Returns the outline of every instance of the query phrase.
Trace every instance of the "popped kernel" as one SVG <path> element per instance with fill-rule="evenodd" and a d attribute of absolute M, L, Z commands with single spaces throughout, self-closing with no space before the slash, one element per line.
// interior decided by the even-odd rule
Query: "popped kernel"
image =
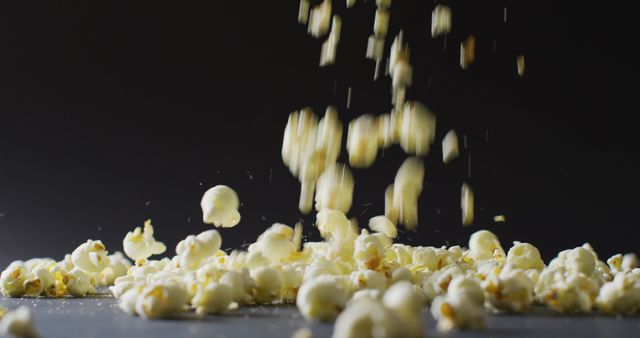
<path fill-rule="evenodd" d="M 163 254 L 166 250 L 166 246 L 161 242 L 155 240 L 154 235 L 154 229 L 151 223 L 151 219 L 144 222 L 144 228 L 136 227 L 133 232 L 128 232 L 123 241 L 123 247 L 126 255 L 135 261 L 144 260 L 153 255 Z"/>
<path fill-rule="evenodd" d="M 459 144 L 457 135 L 454 130 L 449 130 L 443 139 L 442 143 L 443 163 L 447 164 L 454 159 L 459 156 Z"/>
<path fill-rule="evenodd" d="M 299 310 L 304 317 L 309 320 L 314 320 L 329 321 L 335 319 L 344 307 L 350 294 L 338 283 L 331 276 L 321 276 L 304 282 L 301 286 L 297 296 L 296 303 Z"/>
<path fill-rule="evenodd" d="M 23 338 L 36 338 L 40 336 L 33 325 L 33 316 L 28 308 L 24 306 L 21 306 L 17 309 L 6 313 L 0 320 L 0 335 L 10 335 Z"/>
<path fill-rule="evenodd" d="M 89 272 L 100 272 L 109 265 L 109 259 L 107 255 L 108 253 L 105 247 L 100 240 L 94 241 L 89 239 L 88 241 L 80 245 L 72 252 L 71 257 L 74 266 Z"/>
<path fill-rule="evenodd" d="M 211 283 L 199 288 L 192 300 L 191 303 L 197 314 L 202 314 L 215 313 L 213 314 L 221 313 L 228 310 L 233 300 L 233 288 L 223 283 Z"/>
<path fill-rule="evenodd" d="M 463 183 L 462 187 L 461 198 L 462 222 L 463 226 L 468 226 L 473 223 L 474 215 L 474 196 L 472 188 L 466 183 Z"/>
<path fill-rule="evenodd" d="M 386 216 L 382 215 L 380 216 L 376 216 L 369 219 L 368 227 L 373 231 L 384 234 L 386 236 L 392 239 L 397 237 L 397 228 Z"/>
<path fill-rule="evenodd" d="M 432 37 L 436 37 L 440 35 L 449 33 L 451 29 L 452 16 L 451 11 L 449 7 L 445 5 L 437 4 L 432 13 L 431 29 L 431 33 Z"/>
<path fill-rule="evenodd" d="M 201 202 L 201 206 L 203 213 L 203 222 L 207 224 L 212 224 L 217 227 L 222 227 L 224 228 L 233 227 L 239 223 L 241 217 L 238 211 L 239 205 L 239 199 L 237 193 L 229 187 L 224 185 L 218 185 L 204 192 Z"/>

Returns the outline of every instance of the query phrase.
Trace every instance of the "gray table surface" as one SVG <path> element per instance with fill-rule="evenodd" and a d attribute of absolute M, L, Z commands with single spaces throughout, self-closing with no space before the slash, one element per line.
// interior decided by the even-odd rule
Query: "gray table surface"
<path fill-rule="evenodd" d="M 332 323 L 311 323 L 304 320 L 294 306 L 262 306 L 242 308 L 229 314 L 199 318 L 188 314 L 184 319 L 161 320 L 147 320 L 127 315 L 118 308 L 116 300 L 109 296 L 93 298 L 39 299 L 16 299 L 0 298 L 0 304 L 12 309 L 22 305 L 30 307 L 34 314 L 35 325 L 43 338 L 59 338 L 81 337 L 85 338 L 144 337 L 162 338 L 167 337 L 226 337 L 231 338 L 252 337 L 277 338 L 290 337 L 298 329 L 305 327 L 312 329 L 314 338 L 331 336 Z M 467 331 L 442 334 L 435 331 L 435 322 L 425 308 L 424 317 L 425 337 L 597 337 L 640 337 L 640 317 L 608 317 L 595 315 L 573 316 L 562 316 L 552 315 L 542 311 L 536 311 L 525 316 L 513 315 L 487 315 L 487 329 L 483 331 Z"/>

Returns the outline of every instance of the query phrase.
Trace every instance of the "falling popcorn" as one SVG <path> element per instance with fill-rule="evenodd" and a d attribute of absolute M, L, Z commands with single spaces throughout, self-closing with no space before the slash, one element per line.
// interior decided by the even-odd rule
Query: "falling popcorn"
<path fill-rule="evenodd" d="M 474 215 L 474 199 L 473 192 L 471 188 L 468 184 L 464 183 L 462 187 L 461 199 L 462 219 L 462 224 L 467 227 L 473 223 Z"/>
<path fill-rule="evenodd" d="M 40 336 L 33 326 L 33 317 L 29 308 L 22 306 L 14 311 L 9 311 L 0 318 L 0 335 L 10 335 L 22 338 L 36 338 Z"/>
<path fill-rule="evenodd" d="M 332 7 L 331 0 L 324 0 L 323 2 L 312 8 L 309 15 L 308 24 L 308 32 L 314 37 L 318 38 L 325 35 L 329 31 L 330 21 L 331 21 Z"/>
<path fill-rule="evenodd" d="M 452 19 L 451 11 L 449 7 L 445 5 L 437 4 L 432 13 L 431 32 L 432 37 L 436 37 L 440 35 L 446 34 L 450 32 Z"/>
<path fill-rule="evenodd" d="M 517 71 L 519 76 L 524 76 L 525 68 L 525 59 L 524 55 L 520 54 L 519 54 L 516 59 L 517 63 Z"/>
<path fill-rule="evenodd" d="M 310 1 L 308 0 L 301 0 L 300 3 L 298 15 L 298 22 L 302 24 L 307 24 L 309 15 L 310 7 Z"/>
<path fill-rule="evenodd" d="M 166 250 L 166 246 L 161 242 L 156 241 L 154 237 L 154 229 L 150 220 L 145 221 L 143 231 L 140 227 L 136 227 L 133 232 L 128 232 L 123 241 L 123 247 L 126 255 L 135 261 L 144 260 L 153 255 L 163 254 Z"/>
<path fill-rule="evenodd" d="M 442 144 L 443 159 L 443 163 L 447 164 L 454 159 L 459 156 L 459 146 L 457 134 L 454 130 L 450 130 L 443 139 Z"/>
<path fill-rule="evenodd" d="M 222 227 L 224 228 L 233 227 L 239 223 L 240 219 L 240 215 L 238 211 L 239 205 L 239 198 L 235 191 L 229 187 L 224 185 L 218 185 L 206 191 L 201 200 L 201 206 L 203 213 L 203 222 L 207 224 L 212 224 L 217 227 Z"/>
<path fill-rule="evenodd" d="M 469 35 L 465 41 L 461 43 L 460 48 L 460 64 L 462 68 L 466 70 L 474 61 L 475 57 L 476 39 L 474 35 Z"/>

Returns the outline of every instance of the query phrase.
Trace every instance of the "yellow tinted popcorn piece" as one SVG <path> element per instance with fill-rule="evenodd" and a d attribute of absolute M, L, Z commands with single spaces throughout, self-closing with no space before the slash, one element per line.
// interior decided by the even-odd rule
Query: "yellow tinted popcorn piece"
<path fill-rule="evenodd" d="M 524 55 L 520 54 L 519 54 L 516 59 L 517 63 L 517 71 L 519 76 L 524 76 L 525 68 L 525 59 Z"/>
<path fill-rule="evenodd" d="M 329 209 L 322 209 L 316 216 L 316 225 L 322 237 L 329 241 L 328 253 L 330 257 L 327 258 L 334 258 L 339 256 L 346 257 L 352 257 L 354 241 L 357 235 L 352 227 L 350 222 L 343 213 L 337 210 Z"/>
<path fill-rule="evenodd" d="M 390 241 L 388 237 L 381 233 L 369 234 L 363 229 L 362 233 L 356 238 L 354 248 L 354 258 L 359 268 L 365 269 L 378 270 L 382 268 L 383 264 L 383 260 L 386 255 L 386 247 L 390 245 Z"/>
<path fill-rule="evenodd" d="M 176 245 L 176 252 L 180 266 L 181 267 L 188 270 L 195 270 L 199 268 L 202 261 L 211 256 L 219 250 L 222 242 L 220 234 L 215 230 L 209 230 L 203 232 L 196 236 L 192 235 L 189 236 Z"/>
<path fill-rule="evenodd" d="M 519 242 L 515 242 L 511 249 L 507 253 L 506 263 L 509 264 L 518 269 L 526 270 L 531 269 L 535 269 L 540 270 L 544 268 L 544 263 L 542 260 L 539 250 L 534 246 L 528 243 Z"/>
<path fill-rule="evenodd" d="M 282 155 L 283 161 L 294 176 L 299 177 L 299 172 L 303 163 L 306 159 L 316 148 L 316 138 L 318 126 L 318 118 L 309 107 L 305 107 L 298 112 L 294 112 L 289 115 L 283 138 Z"/>
<path fill-rule="evenodd" d="M 382 215 L 381 216 L 377 216 L 370 218 L 368 225 L 371 230 L 376 232 L 381 233 L 390 238 L 394 238 L 397 237 L 397 228 L 386 216 Z"/>
<path fill-rule="evenodd" d="M 462 221 L 463 226 L 468 226 L 473 223 L 474 215 L 474 198 L 473 191 L 469 185 L 463 182 L 462 188 L 461 199 Z"/>
<path fill-rule="evenodd" d="M 622 269 L 622 261 L 623 257 L 621 254 L 617 254 L 607 259 L 607 263 L 611 271 L 615 273 L 620 272 Z"/>
<path fill-rule="evenodd" d="M 347 150 L 349 154 L 349 162 L 352 167 L 359 168 L 366 168 L 371 166 L 374 162 L 376 158 L 378 150 L 378 141 L 370 136 L 377 134 L 377 127 L 376 120 L 372 115 L 364 114 L 349 123 L 347 139 Z"/>
<path fill-rule="evenodd" d="M 332 7 L 331 0 L 324 0 L 324 1 L 311 9 L 308 22 L 308 32 L 314 37 L 318 38 L 325 35 L 328 31 L 332 12 Z"/>
<path fill-rule="evenodd" d="M 19 297 L 23 295 L 25 291 L 24 288 L 24 283 L 28 276 L 28 272 L 24 265 L 24 263 L 20 261 L 15 261 L 10 264 L 0 275 L 0 291 L 4 297 Z"/>
<path fill-rule="evenodd" d="M 151 223 L 151 219 L 144 222 L 144 228 L 136 227 L 133 232 L 128 232 L 123 241 L 123 247 L 126 255 L 135 261 L 147 259 L 150 256 L 164 253 L 166 250 L 166 246 L 161 242 L 156 241 L 154 237 L 154 229 Z"/>
<path fill-rule="evenodd" d="M 315 207 L 317 212 L 323 209 L 335 209 L 345 213 L 351 209 L 354 187 L 354 181 L 352 173 L 346 165 L 342 164 L 336 164 L 328 167 L 320 176 L 317 182 L 315 201 L 316 199 Z"/>
<path fill-rule="evenodd" d="M 419 158 L 414 157 L 410 157 L 403 162 L 396 175 L 393 185 L 387 188 L 385 195 L 385 216 L 395 223 L 403 224 L 408 230 L 412 230 L 417 226 L 418 220 L 418 199 L 422 190 L 424 175 L 424 166 Z"/>
<path fill-rule="evenodd" d="M 298 309 L 307 320 L 314 320 L 329 321 L 335 319 L 344 307 L 350 294 L 338 283 L 331 276 L 321 276 L 304 282 L 300 288 L 296 301 Z"/>
<path fill-rule="evenodd" d="M 0 306 L 0 320 L 9 310 L 9 309 L 1 305 Z"/>
<path fill-rule="evenodd" d="M 247 304 L 251 303 L 253 298 L 251 293 L 255 286 L 255 282 L 250 276 L 248 270 L 244 269 L 240 272 L 234 271 L 227 271 L 219 278 L 219 283 L 227 285 L 233 289 L 232 296 L 233 294 L 233 301 L 240 304 Z"/>
<path fill-rule="evenodd" d="M 229 187 L 224 185 L 218 185 L 206 191 L 201 200 L 201 206 L 203 213 L 203 222 L 207 224 L 212 224 L 217 227 L 222 227 L 224 228 L 233 227 L 239 223 L 241 217 L 238 211 L 239 205 L 239 198 L 235 191 Z"/>
<path fill-rule="evenodd" d="M 598 284 L 596 280 L 588 277 L 584 274 L 579 272 L 574 272 L 567 270 L 562 267 L 546 268 L 540 275 L 538 282 L 534 288 L 535 295 L 537 300 L 557 312 L 562 313 L 586 313 L 590 311 L 594 304 L 595 299 L 598 293 Z"/>
<path fill-rule="evenodd" d="M 460 48 L 460 64 L 462 69 L 466 69 L 473 63 L 475 59 L 475 55 L 476 39 L 473 35 L 469 35 L 465 41 L 461 43 Z"/>
<path fill-rule="evenodd" d="M 420 156 L 424 156 L 428 154 L 432 143 L 435 139 L 436 117 L 424 104 L 416 101 L 409 101 L 404 104 L 403 112 L 401 118 L 402 123 L 400 129 L 400 144 L 403 150 L 408 154 L 414 154 Z"/>
<path fill-rule="evenodd" d="M 375 13 L 374 26 L 374 35 L 380 37 L 385 37 L 388 31 L 390 12 L 384 9 L 378 8 Z"/>
<path fill-rule="evenodd" d="M 480 230 L 471 235 L 469 242 L 469 248 L 471 257 L 475 260 L 484 260 L 499 257 L 505 257 L 504 251 L 496 235 L 487 230 Z"/>
<path fill-rule="evenodd" d="M 384 306 L 380 300 L 365 297 L 360 299 L 354 300 L 349 302 L 345 310 L 337 317 L 332 338 L 360 338 L 371 337 L 382 338 L 403 337 L 412 338 L 422 336 L 414 332 L 410 332 L 404 322 L 389 309 Z"/>
<path fill-rule="evenodd" d="M 255 281 L 256 292 L 255 297 L 256 302 L 261 303 L 270 303 L 278 299 L 283 290 L 284 284 L 282 273 L 279 271 L 270 267 L 258 267 L 250 271 L 251 276 Z"/>
<path fill-rule="evenodd" d="M 451 29 L 452 16 L 451 11 L 449 7 L 445 5 L 437 4 L 432 13 L 431 29 L 431 33 L 432 37 L 436 37 L 440 35 L 449 33 Z"/>
<path fill-rule="evenodd" d="M 199 288 L 191 302 L 193 306 L 198 314 L 221 313 L 228 310 L 233 300 L 233 288 L 223 283 L 215 283 L 215 282 Z"/>
<path fill-rule="evenodd" d="M 332 25 L 331 30 L 327 39 L 323 44 L 321 49 L 320 66 L 330 65 L 335 63 L 337 48 L 340 39 L 341 25 L 341 20 L 338 15 L 334 15 L 332 21 Z"/>
<path fill-rule="evenodd" d="M 459 146 L 458 139 L 457 135 L 454 130 L 449 130 L 445 136 L 442 141 L 443 163 L 448 163 L 452 160 L 459 156 Z"/>
<path fill-rule="evenodd" d="M 366 58 L 375 60 L 379 61 L 382 60 L 384 53 L 384 49 L 385 41 L 383 37 L 378 37 L 374 35 L 370 35 L 368 39 L 366 53 Z"/>
<path fill-rule="evenodd" d="M 431 313 L 438 321 L 437 327 L 439 331 L 449 331 L 455 329 L 480 329 L 484 327 L 484 309 L 483 305 L 484 299 L 483 293 L 481 287 L 474 280 L 463 277 L 457 277 L 451 282 L 446 296 L 440 296 L 435 299 L 431 306 Z"/>
<path fill-rule="evenodd" d="M 354 6 L 356 2 L 356 0 L 346 0 L 346 4 L 347 8 L 350 8 Z"/>
<path fill-rule="evenodd" d="M 533 301 L 533 289 L 534 285 L 532 280 L 525 274 L 523 270 L 512 270 L 503 272 L 497 277 L 494 276 L 482 282 L 482 286 L 485 291 L 486 298 L 493 308 L 504 311 L 522 313 L 528 310 Z"/>
<path fill-rule="evenodd" d="M 173 281 L 160 281 L 148 285 L 144 287 L 138 296 L 135 307 L 136 313 L 141 316 L 148 319 L 173 317 L 185 310 L 186 305 L 189 300 L 187 291 L 180 283 Z"/>
<path fill-rule="evenodd" d="M 506 217 L 503 215 L 497 215 L 493 217 L 493 221 L 496 223 L 502 222 L 506 222 Z"/>
<path fill-rule="evenodd" d="M 591 276 L 595 270 L 596 264 L 596 258 L 587 250 L 581 247 L 578 247 L 569 251 L 566 256 L 566 260 L 565 264 L 567 271 L 572 272 L 577 272 L 585 274 L 587 276 Z"/>
<path fill-rule="evenodd" d="M 298 14 L 298 22 L 302 24 L 307 24 L 310 10 L 310 1 L 308 0 L 301 0 L 300 3 Z"/>
<path fill-rule="evenodd" d="M 370 289 L 374 289 L 383 292 L 387 287 L 388 283 L 387 279 L 383 273 L 377 271 L 366 269 L 360 269 L 362 270 L 357 270 L 351 273 L 349 277 L 354 290 Z"/>
<path fill-rule="evenodd" d="M 89 272 L 99 272 L 109 265 L 109 259 L 107 256 L 108 253 L 101 241 L 88 240 L 88 241 L 82 244 L 72 252 L 71 256 L 74 266 Z"/>
<path fill-rule="evenodd" d="M 22 338 L 36 338 L 40 336 L 33 326 L 33 317 L 30 310 L 26 306 L 21 306 L 17 309 L 9 312 L 0 318 L 0 335 L 9 335 Z"/>
<path fill-rule="evenodd" d="M 264 257 L 275 263 L 288 259 L 296 250 L 294 243 L 292 242 L 294 233 L 293 229 L 283 224 L 275 223 L 268 229 L 264 233 L 259 236 L 255 246 L 251 247 L 250 252 L 254 250 L 260 250 L 260 251 Z"/>

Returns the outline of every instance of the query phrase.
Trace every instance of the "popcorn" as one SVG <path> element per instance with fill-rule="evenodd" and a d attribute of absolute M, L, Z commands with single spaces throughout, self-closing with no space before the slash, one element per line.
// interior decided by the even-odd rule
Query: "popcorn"
<path fill-rule="evenodd" d="M 340 39 L 341 25 L 341 20 L 338 15 L 334 15 L 332 20 L 332 24 L 331 29 L 329 36 L 326 41 L 322 44 L 320 62 L 320 66 L 330 65 L 335 63 L 337 48 Z"/>
<path fill-rule="evenodd" d="M 345 257 L 353 257 L 354 241 L 357 236 L 351 225 L 351 223 L 342 212 L 330 209 L 322 209 L 316 216 L 316 225 L 322 237 L 328 240 L 329 244 L 326 254 L 328 258 Z"/>
<path fill-rule="evenodd" d="M 469 35 L 465 41 L 461 43 L 460 48 L 460 62 L 461 68 L 466 70 L 475 60 L 475 53 L 476 39 L 473 35 Z"/>
<path fill-rule="evenodd" d="M 469 185 L 464 182 L 462 186 L 461 200 L 462 218 L 462 222 L 463 226 L 468 226 L 473 223 L 474 215 L 474 198 L 473 191 Z"/>
<path fill-rule="evenodd" d="M 517 72 L 520 77 L 524 76 L 525 68 L 525 59 L 524 55 L 520 54 L 516 57 L 517 68 Z"/>
<path fill-rule="evenodd" d="M 351 172 L 348 167 L 343 164 L 335 164 L 325 169 L 318 179 L 317 184 L 315 200 L 315 210 L 320 211 L 323 209 L 334 209 L 346 213 L 351 209 L 354 187 L 354 180 Z"/>
<path fill-rule="evenodd" d="M 250 247 L 249 253 L 255 249 L 260 251 L 265 258 L 274 263 L 280 262 L 289 258 L 296 250 L 294 243 L 292 242 L 294 231 L 293 229 L 283 224 L 275 223 L 268 229 L 264 233 L 259 236 L 254 246 Z"/>
<path fill-rule="evenodd" d="M 196 309 L 196 313 L 200 314 L 215 313 L 221 313 L 228 310 L 233 300 L 233 289 L 232 287 L 222 283 L 211 283 L 198 289 L 195 296 L 191 302 L 193 307 Z"/>
<path fill-rule="evenodd" d="M 424 166 L 419 158 L 415 157 L 410 157 L 404 161 L 398 170 L 393 185 L 389 187 L 385 193 L 385 216 L 393 222 L 403 224 L 409 230 L 416 228 L 418 221 L 418 213 L 417 206 L 419 196 L 422 190 L 424 173 Z"/>
<path fill-rule="evenodd" d="M 368 225 L 371 230 L 383 234 L 389 238 L 397 238 L 397 231 L 396 227 L 386 216 L 382 215 L 383 216 L 377 216 L 370 218 Z"/>
<path fill-rule="evenodd" d="M 149 319 L 173 317 L 183 311 L 186 305 L 189 300 L 187 291 L 180 283 L 173 281 L 158 281 L 145 286 L 137 297 L 135 308 L 137 314 L 145 318 Z"/>
<path fill-rule="evenodd" d="M 130 315 L 137 315 L 136 308 L 136 304 L 138 300 L 138 297 L 145 286 L 144 284 L 138 284 L 124 292 L 119 298 L 118 306 L 121 310 Z"/>
<path fill-rule="evenodd" d="M 10 312 L 8 311 L 10 310 L 5 307 L 1 305 L 0 306 L 0 320 L 6 313 Z"/>
<path fill-rule="evenodd" d="M 364 269 L 362 270 L 357 270 L 351 273 L 350 278 L 352 285 L 355 290 L 370 289 L 374 289 L 383 292 L 386 288 L 388 283 L 387 279 L 383 273 L 372 270 Z"/>
<path fill-rule="evenodd" d="M 496 235 L 487 230 L 480 230 L 471 235 L 469 242 L 470 257 L 477 261 L 496 258 L 500 259 L 505 257 L 504 251 Z"/>
<path fill-rule="evenodd" d="M 513 266 L 515 268 L 524 270 L 533 269 L 540 270 L 544 268 L 544 263 L 542 260 L 539 250 L 534 246 L 528 243 L 514 242 L 513 247 L 508 251 L 506 259 L 506 263 Z"/>
<path fill-rule="evenodd" d="M 191 235 L 179 242 L 176 248 L 177 257 L 180 267 L 189 270 L 195 270 L 199 268 L 202 261 L 211 256 L 219 250 L 222 242 L 221 237 L 216 230 L 209 230 L 203 232 L 196 236 Z"/>
<path fill-rule="evenodd" d="M 495 309 L 504 311 L 522 313 L 528 310 L 533 301 L 533 289 L 534 285 L 531 279 L 525 274 L 523 270 L 516 269 L 516 270 L 505 271 L 497 277 L 493 276 L 482 282 L 482 287 L 484 290 L 488 303 Z"/>
<path fill-rule="evenodd" d="M 576 248 L 571 250 L 567 253 L 565 265 L 568 272 L 582 273 L 587 276 L 590 276 L 594 273 L 596 265 L 596 257 L 587 250 L 581 247 Z"/>
<path fill-rule="evenodd" d="M 115 279 L 122 276 L 126 275 L 128 270 L 131 266 L 131 262 L 125 258 L 125 256 L 119 251 L 109 256 L 109 266 L 102 270 L 99 275 L 99 285 L 106 286 L 114 284 Z"/>
<path fill-rule="evenodd" d="M 368 39 L 366 53 L 366 58 L 371 59 L 378 61 L 382 60 L 384 53 L 384 46 L 385 42 L 384 38 L 378 37 L 371 35 Z"/>
<path fill-rule="evenodd" d="M 442 143 L 443 163 L 447 164 L 454 159 L 459 156 L 459 146 L 458 139 L 457 135 L 454 130 L 449 130 L 443 139 Z"/>
<path fill-rule="evenodd" d="M 598 293 L 598 284 L 596 280 L 588 277 L 583 273 L 568 270 L 562 267 L 547 268 L 540 274 L 539 279 L 534 289 L 536 299 L 550 308 L 561 313 L 586 313 L 590 311 L 593 306 L 596 297 Z"/>
<path fill-rule="evenodd" d="M 151 223 L 151 219 L 144 222 L 144 230 L 137 226 L 132 232 L 128 232 L 123 241 L 123 247 L 126 255 L 135 261 L 144 260 L 153 255 L 161 254 L 166 251 L 166 246 L 161 242 L 156 241 L 154 237 L 154 229 Z M 119 260 L 120 264 L 123 261 Z"/>
<path fill-rule="evenodd" d="M 0 291 L 4 297 L 19 297 L 25 294 L 24 283 L 27 278 L 28 272 L 23 262 L 19 261 L 14 261 L 1 273 L 0 278 Z"/>
<path fill-rule="evenodd" d="M 386 247 L 390 245 L 390 241 L 387 236 L 381 233 L 369 234 L 363 229 L 361 234 L 356 238 L 354 248 L 354 258 L 359 268 L 364 269 L 378 270 L 382 268 L 383 259 L 386 255 Z"/>
<path fill-rule="evenodd" d="M 283 290 L 284 282 L 281 272 L 270 267 L 258 267 L 250 271 L 250 275 L 255 281 L 256 292 L 255 295 L 255 301 L 259 303 L 271 303 L 278 299 Z"/>
<path fill-rule="evenodd" d="M 249 274 L 248 270 L 244 269 L 240 272 L 234 271 L 227 271 L 219 278 L 219 283 L 224 284 L 232 288 L 232 298 L 234 302 L 241 304 L 247 304 L 251 303 L 253 299 L 252 294 L 255 287 L 255 282 Z"/>
<path fill-rule="evenodd" d="M 107 256 L 108 253 L 101 241 L 88 240 L 87 242 L 82 244 L 72 252 L 71 257 L 74 266 L 89 272 L 99 272 L 108 266 L 109 266 L 109 259 Z"/>
<path fill-rule="evenodd" d="M 389 23 L 389 18 L 390 16 L 389 11 L 378 7 L 375 14 L 374 27 L 374 35 L 378 37 L 383 37 L 387 35 Z"/>
<path fill-rule="evenodd" d="M 467 328 L 480 329 L 484 327 L 484 310 L 483 306 L 484 298 L 483 292 L 479 284 L 472 279 L 466 278 L 461 276 L 454 279 L 450 285 L 446 296 L 440 296 L 435 299 L 431 306 L 431 311 L 433 315 L 438 321 L 437 327 L 439 331 L 450 331 L 456 328 L 465 329 Z"/>
<path fill-rule="evenodd" d="M 373 298 L 366 297 L 350 301 L 344 311 L 338 316 L 336 320 L 332 337 L 337 338 L 375 337 L 380 338 L 406 337 L 408 338 L 421 337 L 421 332 L 410 332 L 404 321 L 400 318 L 391 310 L 386 308 L 381 301 Z"/>
<path fill-rule="evenodd" d="M 640 311 L 640 279 L 627 272 L 622 272 L 617 274 L 612 282 L 605 283 L 600 289 L 596 301 L 597 307 L 602 313 L 611 314 L 634 315 Z"/>
<path fill-rule="evenodd" d="M 81 269 L 75 268 L 69 272 L 67 276 L 68 280 L 66 284 L 66 289 L 68 293 L 76 297 L 83 297 L 89 294 L 94 294 L 96 291 L 91 277 Z"/>
<path fill-rule="evenodd" d="M 212 224 L 217 227 L 222 227 L 224 228 L 233 227 L 239 223 L 241 217 L 238 211 L 239 205 L 239 198 L 235 191 L 229 187 L 224 185 L 218 185 L 204 192 L 201 202 L 201 206 L 203 213 L 203 222 L 206 224 Z"/>
<path fill-rule="evenodd" d="M 14 311 L 7 312 L 4 316 L 1 316 L 0 323 L 0 335 L 10 335 L 23 338 L 36 338 L 40 336 L 33 326 L 33 317 L 30 310 L 26 306 L 21 306 Z"/>
<path fill-rule="evenodd" d="M 625 254 L 622 258 L 621 267 L 623 271 L 630 271 L 637 268 L 640 268 L 640 261 L 637 256 L 633 253 L 627 253 L 629 254 Z"/>
<path fill-rule="evenodd" d="M 303 283 L 298 292 L 296 303 L 299 310 L 304 317 L 308 320 L 312 320 L 331 321 L 342 311 L 348 299 L 349 295 L 347 291 L 342 286 L 329 276 L 322 276 L 310 280 Z"/>
<path fill-rule="evenodd" d="M 449 33 L 451 29 L 451 25 L 452 17 L 450 8 L 448 6 L 437 4 L 432 13 L 431 32 L 432 37 L 436 37 L 440 35 Z"/>
<path fill-rule="evenodd" d="M 360 116 L 349 123 L 347 139 L 347 150 L 349 154 L 349 162 L 352 167 L 359 168 L 366 168 L 371 166 L 374 162 L 376 158 L 378 150 L 378 143 L 376 139 L 369 137 L 374 134 L 375 134 L 377 129 L 376 120 L 373 116 L 366 114 Z"/>
<path fill-rule="evenodd" d="M 312 8 L 309 17 L 308 28 L 308 32 L 314 37 L 318 38 L 325 35 L 329 29 L 329 22 L 331 17 L 331 13 L 332 9 L 331 0 L 324 0 L 323 2 L 316 6 Z"/>
<path fill-rule="evenodd" d="M 414 323 L 419 324 L 419 320 L 424 304 L 424 300 L 422 296 L 416 292 L 412 284 L 407 281 L 402 281 L 394 284 L 385 292 L 382 300 L 384 305 L 404 319 L 405 323 Z"/>
<path fill-rule="evenodd" d="M 300 3 L 298 14 L 298 22 L 302 24 L 307 24 L 309 15 L 310 7 L 310 1 L 308 0 L 301 0 Z"/>

